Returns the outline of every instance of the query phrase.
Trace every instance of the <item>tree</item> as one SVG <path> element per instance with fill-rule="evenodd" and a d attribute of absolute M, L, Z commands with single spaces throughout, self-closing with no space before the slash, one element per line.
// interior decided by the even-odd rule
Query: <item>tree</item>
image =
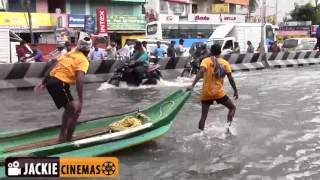
<path fill-rule="evenodd" d="M 255 12 L 256 9 L 259 5 L 259 1 L 257 0 L 249 0 L 249 13 L 251 13 Z"/>
<path fill-rule="evenodd" d="M 248 18 L 250 21 L 251 17 L 251 13 L 255 12 L 255 11 L 259 5 L 259 1 L 258 3 L 259 0 L 249 0 L 248 13 Z"/>
<path fill-rule="evenodd" d="M 314 11 L 315 9 L 318 10 L 317 7 L 313 7 L 311 3 L 308 3 L 305 5 L 300 6 L 296 5 L 294 10 L 290 13 L 290 15 L 293 21 L 312 21 L 313 24 L 318 24 L 320 21 L 319 14 Z M 315 11 L 318 12 L 320 11 Z"/>

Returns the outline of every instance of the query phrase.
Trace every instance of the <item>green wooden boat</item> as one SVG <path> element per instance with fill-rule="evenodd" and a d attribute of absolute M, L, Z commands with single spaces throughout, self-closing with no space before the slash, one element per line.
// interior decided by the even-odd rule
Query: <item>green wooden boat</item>
<path fill-rule="evenodd" d="M 170 128 L 175 117 L 181 109 L 192 93 L 188 91 L 178 90 L 163 100 L 140 112 L 133 112 L 101 118 L 79 123 L 76 128 L 74 140 L 66 143 L 58 143 L 57 140 L 60 128 L 59 126 L 52 127 L 20 133 L 17 132 L 4 134 L 0 137 L 0 177 L 4 177 L 3 164 L 5 158 L 15 156 L 39 156 L 43 157 L 48 156 L 60 157 L 65 156 L 97 156 L 106 154 L 123 149 L 152 140 L 166 133 Z M 122 131 L 116 132 L 111 132 L 109 127 L 111 124 L 129 116 L 134 116 L 138 113 L 141 113 L 147 116 L 149 119 L 139 126 Z"/>

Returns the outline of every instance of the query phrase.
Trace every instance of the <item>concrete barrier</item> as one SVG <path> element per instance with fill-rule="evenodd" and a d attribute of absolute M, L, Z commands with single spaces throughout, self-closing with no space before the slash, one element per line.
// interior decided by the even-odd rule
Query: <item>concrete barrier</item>
<path fill-rule="evenodd" d="M 4 64 L 0 64 L 0 89 L 9 88 L 14 88 L 33 87 L 36 83 L 40 82 L 46 72 L 50 66 L 50 62 L 48 63 L 30 63 Z M 294 52 L 292 53 L 284 52 L 278 53 L 268 53 L 267 56 L 268 63 L 271 68 L 276 68 L 302 66 L 320 64 L 320 52 Z M 231 64 L 233 71 L 248 71 L 266 69 L 261 59 L 260 54 L 230 54 L 223 57 Z M 93 82 L 103 82 L 108 80 L 119 64 L 120 61 L 110 60 L 108 61 L 91 61 L 85 81 L 88 83 Z M 158 63 L 164 78 L 172 78 L 178 76 L 182 71 L 185 66 L 192 59 L 189 57 L 181 57 L 172 59 L 166 58 L 160 59 Z"/>

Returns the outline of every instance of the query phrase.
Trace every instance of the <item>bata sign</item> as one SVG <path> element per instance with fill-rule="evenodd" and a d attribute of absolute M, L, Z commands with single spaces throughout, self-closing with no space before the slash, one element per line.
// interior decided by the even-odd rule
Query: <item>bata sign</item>
<path fill-rule="evenodd" d="M 198 15 L 196 16 L 195 16 L 194 20 L 197 21 L 209 21 L 210 19 L 210 17 L 206 16 L 202 16 Z"/>
<path fill-rule="evenodd" d="M 245 15 L 241 15 L 223 14 L 190 14 L 188 17 L 188 21 L 197 22 L 204 22 L 221 23 L 245 23 Z"/>
<path fill-rule="evenodd" d="M 107 32 L 107 9 L 105 8 L 98 8 L 96 11 L 97 15 L 97 19 L 98 33 L 101 34 L 106 34 Z"/>

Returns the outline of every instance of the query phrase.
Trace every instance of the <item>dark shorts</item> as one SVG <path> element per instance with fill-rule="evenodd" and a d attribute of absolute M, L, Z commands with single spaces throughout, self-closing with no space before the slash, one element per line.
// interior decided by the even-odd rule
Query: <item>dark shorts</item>
<path fill-rule="evenodd" d="M 56 106 L 59 110 L 61 107 L 65 107 L 69 101 L 70 102 L 73 101 L 73 98 L 70 92 L 70 85 L 66 83 L 62 82 L 62 81 L 54 77 L 48 77 L 46 80 L 46 86 L 48 91 L 56 105 Z"/>
<path fill-rule="evenodd" d="M 212 105 L 215 100 L 218 104 L 223 104 L 229 100 L 229 98 L 226 94 L 225 96 L 219 99 L 211 100 L 206 100 L 202 101 L 201 100 L 202 104 L 207 104 Z"/>

